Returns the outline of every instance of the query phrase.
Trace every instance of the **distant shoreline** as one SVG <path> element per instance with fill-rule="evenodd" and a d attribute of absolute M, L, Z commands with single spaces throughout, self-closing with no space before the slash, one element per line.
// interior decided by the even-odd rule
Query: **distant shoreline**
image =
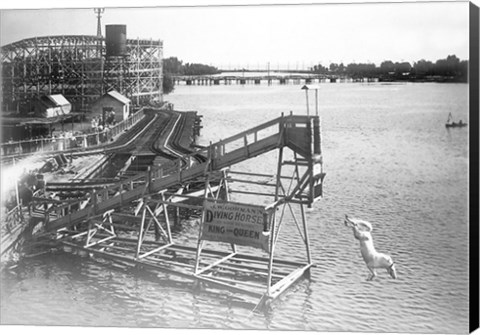
<path fill-rule="evenodd" d="M 468 83 L 468 80 L 462 80 L 461 78 L 443 77 L 440 77 L 436 78 L 413 78 L 401 79 L 379 78 L 379 82 L 405 82 L 424 83 Z"/>

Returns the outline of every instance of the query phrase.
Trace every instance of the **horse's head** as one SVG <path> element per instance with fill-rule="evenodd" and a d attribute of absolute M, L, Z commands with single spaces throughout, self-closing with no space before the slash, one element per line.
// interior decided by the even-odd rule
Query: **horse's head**
<path fill-rule="evenodd" d="M 364 232 L 370 232 L 374 229 L 373 228 L 371 223 L 367 221 L 348 217 L 348 215 L 345 215 L 344 225 L 351 227 L 355 227 L 359 230 L 363 231 Z"/>
<path fill-rule="evenodd" d="M 353 222 L 353 221 L 349 219 L 348 215 L 345 215 L 345 217 L 344 222 L 345 226 L 350 227 L 356 226 L 355 222 Z"/>
<path fill-rule="evenodd" d="M 393 262 L 387 269 L 388 272 L 390 276 L 394 279 L 398 278 L 397 277 L 396 269 L 395 267 L 395 263 Z"/>

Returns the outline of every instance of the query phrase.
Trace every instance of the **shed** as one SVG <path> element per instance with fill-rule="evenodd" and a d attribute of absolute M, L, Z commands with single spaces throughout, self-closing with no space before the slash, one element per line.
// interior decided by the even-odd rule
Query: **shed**
<path fill-rule="evenodd" d="M 101 116 L 106 119 L 114 112 L 115 122 L 119 122 L 124 120 L 128 118 L 130 111 L 130 104 L 131 100 L 122 95 L 118 91 L 112 90 L 102 96 L 92 104 L 92 112 L 93 116 Z"/>
<path fill-rule="evenodd" d="M 42 96 L 34 101 L 33 112 L 35 116 L 47 118 L 62 116 L 70 113 L 72 108 L 71 104 L 63 95 L 59 94 L 49 95 Z"/>

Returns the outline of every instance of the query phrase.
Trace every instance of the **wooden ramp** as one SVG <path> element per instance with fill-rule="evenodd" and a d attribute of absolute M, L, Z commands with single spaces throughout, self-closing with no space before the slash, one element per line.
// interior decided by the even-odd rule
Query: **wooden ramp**
<path fill-rule="evenodd" d="M 57 206 L 55 210 L 57 219 L 50 220 L 46 230 L 52 231 L 67 227 L 81 222 L 89 217 L 106 211 L 124 206 L 129 203 L 140 198 L 145 194 L 151 193 L 193 181 L 197 178 L 204 176 L 207 171 L 220 170 L 248 159 L 285 146 L 289 147 L 310 162 L 312 166 L 316 163 L 321 163 L 319 121 L 318 116 L 299 116 L 291 115 L 280 117 L 216 143 L 210 145 L 208 149 L 202 150 L 186 157 L 187 161 L 197 154 L 202 153 L 208 156 L 207 162 L 191 166 L 187 164 L 182 166 L 181 158 L 171 167 L 167 169 L 153 167 L 148 171 L 113 185 L 100 192 L 93 192 L 90 204 L 83 209 L 75 210 L 81 208 L 80 203 L 69 203 L 62 206 Z M 318 153 L 314 152 L 314 146 L 318 146 Z M 311 194 L 310 201 L 314 201 L 314 194 Z M 314 144 L 316 138 L 318 143 Z"/>
<path fill-rule="evenodd" d="M 93 191 L 88 200 L 51 207 L 47 230 L 56 234 L 58 241 L 67 246 L 81 249 L 95 255 L 155 271 L 169 273 L 209 287 L 220 287 L 235 293 L 256 298 L 257 310 L 279 296 L 309 271 L 313 265 L 311 255 L 305 209 L 322 196 L 324 174 L 322 166 L 320 123 L 319 116 L 283 116 L 213 144 L 204 150 L 186 156 L 167 167 L 151 169 L 97 192 Z M 172 234 L 168 208 L 185 208 L 202 213 L 197 238 L 176 241 Z M 278 150 L 278 162 L 272 174 L 263 174 L 230 170 L 230 166 L 274 150 Z M 278 259 L 274 251 L 287 240 L 279 238 L 283 225 L 296 225 L 297 243 L 304 246 L 302 261 Z M 235 192 L 272 199 L 269 205 L 250 204 L 232 202 L 229 196 Z M 194 157 L 200 152 L 207 157 L 206 162 L 195 162 Z M 231 182 L 251 185 L 249 189 L 232 187 Z M 197 190 L 189 190 L 188 183 L 196 183 Z M 288 149 L 293 153 L 287 157 L 284 151 Z M 292 206 L 299 206 L 299 210 L 294 210 Z"/>

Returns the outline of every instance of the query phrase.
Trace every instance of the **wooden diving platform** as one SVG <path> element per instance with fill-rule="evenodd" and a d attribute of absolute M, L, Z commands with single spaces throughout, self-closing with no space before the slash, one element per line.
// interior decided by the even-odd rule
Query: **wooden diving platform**
<path fill-rule="evenodd" d="M 77 203 L 70 201 L 52 207 L 44 213 L 47 233 L 55 234 L 58 242 L 66 246 L 83 250 L 91 254 L 133 266 L 170 274 L 190 280 L 194 284 L 200 283 L 207 288 L 218 287 L 255 299 L 257 311 L 282 294 L 314 266 L 311 256 L 305 206 L 312 206 L 323 194 L 323 182 L 324 178 L 319 116 L 284 114 L 279 117 L 215 143 L 182 158 L 167 168 L 151 167 L 146 171 L 97 191 L 93 190 L 89 199 L 81 199 Z M 173 237 L 168 208 L 196 210 L 201 215 L 197 238 L 187 240 Z M 279 237 L 282 225 L 296 225 L 299 241 L 304 247 L 303 260 L 286 260 L 275 257 L 275 249 L 283 243 Z M 230 170 L 233 165 L 278 149 L 278 161 L 272 175 Z M 270 198 L 269 206 L 232 202 L 229 195 L 241 193 Z M 252 191 L 231 187 L 233 183 L 252 185 Z M 201 189 L 189 190 L 190 183 L 204 185 Z M 194 157 L 201 153 L 207 160 L 194 162 Z M 294 211 L 292 206 L 299 206 L 300 211 Z M 287 160 L 286 150 L 292 151 Z"/>

